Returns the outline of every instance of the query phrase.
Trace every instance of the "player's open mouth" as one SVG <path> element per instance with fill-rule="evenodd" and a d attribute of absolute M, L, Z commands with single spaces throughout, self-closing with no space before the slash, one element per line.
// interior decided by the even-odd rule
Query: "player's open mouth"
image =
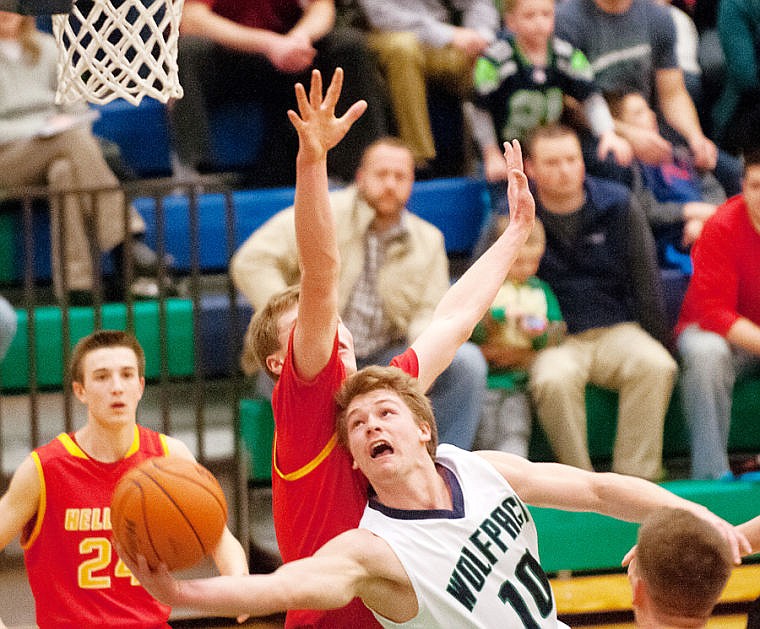
<path fill-rule="evenodd" d="M 371 458 L 375 459 L 381 456 L 386 455 L 393 454 L 393 450 L 392 446 L 388 443 L 384 441 L 379 441 L 372 445 L 370 451 Z"/>

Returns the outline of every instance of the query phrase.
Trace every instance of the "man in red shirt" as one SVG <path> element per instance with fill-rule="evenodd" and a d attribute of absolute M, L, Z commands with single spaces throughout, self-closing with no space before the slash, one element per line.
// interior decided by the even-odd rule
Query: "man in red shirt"
<path fill-rule="evenodd" d="M 682 365 L 680 387 L 683 407 L 691 432 L 692 477 L 697 478 L 719 478 L 730 470 L 727 449 L 730 425 L 732 393 L 736 379 L 760 368 L 760 151 L 746 153 L 742 193 L 725 202 L 706 223 L 692 250 L 694 272 L 682 306 L 676 329 L 678 349 Z"/>
<path fill-rule="evenodd" d="M 295 206 L 296 239 L 301 261 L 301 284 L 272 297 L 266 306 L 256 313 L 246 334 L 243 365 L 260 364 L 276 382 L 272 397 L 276 429 L 273 453 L 273 504 L 275 528 L 280 551 L 285 562 L 310 555 L 332 538 L 358 524 L 367 501 L 367 482 L 345 450 L 338 446 L 335 431 L 336 406 L 334 396 L 344 379 L 357 370 L 352 337 L 338 317 L 339 255 L 328 191 L 326 160 L 328 151 L 337 144 L 366 108 L 364 101 L 352 105 L 342 118 L 333 115 L 342 84 L 342 70 L 337 70 L 323 100 L 321 74 L 314 70 L 308 99 L 302 85 L 295 86 L 300 114 L 288 113 L 299 137 Z M 428 326 L 407 351 L 391 362 L 418 379 L 425 390 L 450 363 L 458 347 L 468 339 L 474 327 L 487 310 L 534 222 L 534 204 L 523 172 L 519 145 L 504 148 L 510 171 L 510 208 L 514 208 L 510 225 L 500 239 L 445 293 Z M 356 598 L 348 607 L 333 611 L 289 611 L 286 627 L 322 627 L 334 629 L 378 626 L 369 611 Z"/>
<path fill-rule="evenodd" d="M 252 184 L 260 185 L 293 185 L 297 139 L 283 112 L 294 106 L 292 87 L 296 81 L 306 83 L 312 66 L 328 77 L 339 64 L 351 80 L 341 102 L 342 109 L 363 97 L 369 104 L 369 111 L 330 158 L 330 175 L 344 181 L 352 181 L 357 157 L 371 141 L 386 133 L 386 103 L 377 79 L 379 75 L 373 58 L 366 47 L 364 34 L 357 29 L 335 25 L 336 12 L 333 0 L 188 0 L 184 5 L 178 51 L 179 78 L 184 90 L 184 97 L 174 103 L 170 111 L 178 157 L 185 166 L 200 170 L 213 170 L 208 114 L 215 108 L 228 103 L 256 103 L 264 113 L 263 144 L 250 174 Z"/>

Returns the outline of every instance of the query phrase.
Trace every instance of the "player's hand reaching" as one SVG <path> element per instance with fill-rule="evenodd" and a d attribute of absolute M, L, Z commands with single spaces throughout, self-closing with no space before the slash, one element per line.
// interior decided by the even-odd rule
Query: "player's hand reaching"
<path fill-rule="evenodd" d="M 520 144 L 516 139 L 511 142 L 504 142 L 504 157 L 506 161 L 508 172 L 507 182 L 508 188 L 508 206 L 510 210 L 510 218 L 508 230 L 519 230 L 527 238 L 533 227 L 535 219 L 535 201 L 529 188 L 528 181 L 524 171 L 522 152 Z"/>
<path fill-rule="evenodd" d="M 339 143 L 354 123 L 366 110 L 368 104 L 363 100 L 357 101 L 339 119 L 335 114 L 335 109 L 340 96 L 343 80 L 343 68 L 336 68 L 329 86 L 323 98 L 321 73 L 317 70 L 312 70 L 311 83 L 308 98 L 304 86 L 300 83 L 296 83 L 295 90 L 299 113 L 289 109 L 288 116 L 299 137 L 299 159 L 306 159 L 310 161 L 317 161 L 325 158 L 328 151 Z"/>

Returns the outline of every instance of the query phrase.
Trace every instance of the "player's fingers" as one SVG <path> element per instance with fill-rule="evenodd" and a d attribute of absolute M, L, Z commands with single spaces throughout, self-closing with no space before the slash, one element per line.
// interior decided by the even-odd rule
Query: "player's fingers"
<path fill-rule="evenodd" d="M 512 148 L 513 158 L 513 167 L 519 169 L 520 171 L 524 171 L 522 149 L 520 144 L 517 139 L 513 139 L 511 144 Z"/>
<path fill-rule="evenodd" d="M 301 116 L 305 116 L 309 110 L 309 103 L 306 94 L 304 86 L 300 82 L 295 84 L 295 93 L 299 111 Z"/>
<path fill-rule="evenodd" d="M 321 73 L 316 68 L 312 72 L 309 99 L 311 105 L 314 109 L 318 109 L 322 103 L 322 80 Z"/>
<path fill-rule="evenodd" d="M 355 123 L 364 113 L 368 106 L 366 101 L 360 100 L 353 104 L 339 119 L 340 122 L 347 123 L 349 127 Z"/>
<path fill-rule="evenodd" d="M 637 547 L 635 544 L 626 554 L 620 564 L 624 567 L 628 566 L 635 556 L 636 555 Z"/>
<path fill-rule="evenodd" d="M 303 122 L 299 115 L 293 110 L 288 110 L 287 115 L 291 123 L 296 129 L 298 131 L 299 127 L 303 124 Z"/>
<path fill-rule="evenodd" d="M 513 152 L 513 148 L 509 142 L 504 142 L 503 146 L 504 150 L 503 154 L 507 165 L 508 174 L 512 169 L 514 160 Z"/>
<path fill-rule="evenodd" d="M 334 73 L 331 81 L 326 93 L 324 102 L 325 106 L 334 109 L 337 104 L 342 88 L 344 74 L 342 67 L 337 67 Z"/>

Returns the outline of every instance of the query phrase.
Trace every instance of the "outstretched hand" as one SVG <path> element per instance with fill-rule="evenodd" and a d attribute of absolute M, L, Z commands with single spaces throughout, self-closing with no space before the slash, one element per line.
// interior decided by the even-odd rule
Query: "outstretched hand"
<path fill-rule="evenodd" d="M 300 83 L 295 84 L 295 90 L 299 113 L 289 109 L 288 116 L 299 137 L 299 157 L 314 160 L 324 159 L 328 151 L 339 143 L 359 117 L 363 114 L 367 107 L 366 101 L 362 100 L 355 102 L 339 119 L 335 114 L 335 108 L 339 99 L 343 82 L 343 68 L 336 68 L 323 99 L 321 73 L 316 69 L 312 71 L 311 83 L 308 98 L 304 86 Z"/>
<path fill-rule="evenodd" d="M 513 140 L 511 145 L 508 141 L 504 143 L 504 157 L 508 168 L 507 187 L 509 214 L 510 219 L 508 228 L 524 230 L 526 238 L 532 229 L 535 221 L 535 203 L 534 198 L 529 188 L 527 177 L 524 172 L 522 152 L 519 141 Z"/>

